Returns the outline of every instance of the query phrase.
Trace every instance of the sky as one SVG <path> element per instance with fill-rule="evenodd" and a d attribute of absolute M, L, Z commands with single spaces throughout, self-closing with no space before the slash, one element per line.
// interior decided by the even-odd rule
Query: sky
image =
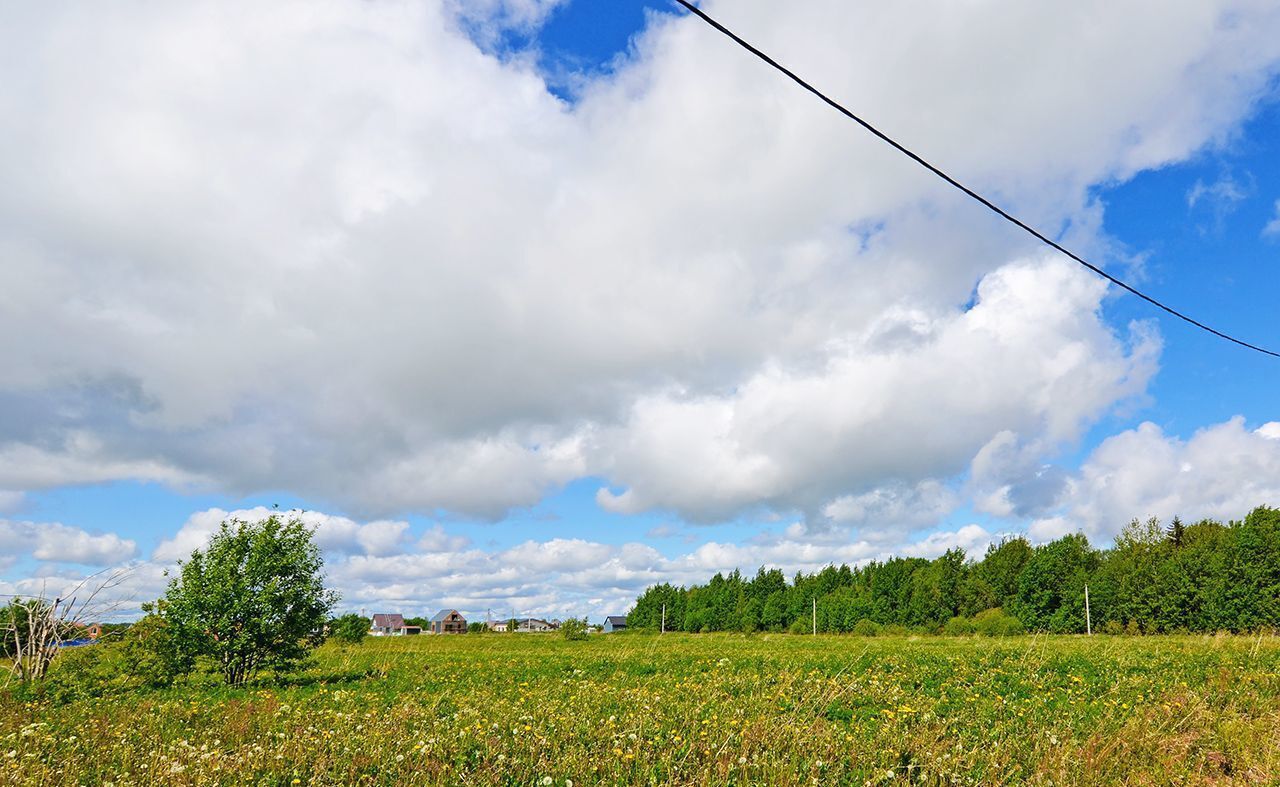
<path fill-rule="evenodd" d="M 1102 547 L 1133 517 L 1237 519 L 1257 505 L 1280 505 L 1280 361 L 1224 342 L 1159 312 L 999 221 L 670 3 L 623 0 L 434 0 L 134 3 L 105 6 L 14 5 L 0 34 L 0 594 L 60 593 L 122 570 L 118 616 L 163 593 L 169 571 L 226 520 L 284 512 L 313 525 L 342 611 L 425 613 L 455 607 L 470 617 L 620 615 L 647 584 L 703 582 L 718 570 L 802 569 L 964 548 L 971 557 L 1012 533 L 1039 543 L 1079 531 Z M 1280 6 L 1261 0 L 1207 0 L 1162 7 L 1137 2 L 868 4 L 721 0 L 701 7 L 884 131 L 1111 273 L 1226 333 L 1280 351 Z"/>

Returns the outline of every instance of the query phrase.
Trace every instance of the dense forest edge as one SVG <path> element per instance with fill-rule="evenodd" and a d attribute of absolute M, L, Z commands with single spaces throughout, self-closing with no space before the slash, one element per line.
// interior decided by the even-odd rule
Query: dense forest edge
<path fill-rule="evenodd" d="M 628 615 L 628 628 L 657 631 L 664 623 L 668 632 L 761 631 L 804 633 L 817 632 L 871 634 L 905 632 L 1002 635 L 1026 632 L 1077 633 L 1086 632 L 1086 585 L 1093 632 L 1140 634 L 1207 632 L 1248 632 L 1280 629 L 1280 509 L 1261 506 L 1241 520 L 1225 524 L 1207 519 L 1186 526 L 1176 516 L 1166 528 L 1155 518 L 1127 524 L 1110 549 L 1097 549 L 1079 532 L 1035 547 L 1024 537 L 1010 537 L 990 546 L 980 560 L 970 560 L 962 549 L 952 549 L 936 559 L 895 557 L 855 567 L 832 565 L 812 574 L 797 573 L 789 584 L 782 570 L 761 568 L 749 580 L 738 571 L 716 574 L 707 584 L 679 587 L 664 583 L 646 588 Z"/>

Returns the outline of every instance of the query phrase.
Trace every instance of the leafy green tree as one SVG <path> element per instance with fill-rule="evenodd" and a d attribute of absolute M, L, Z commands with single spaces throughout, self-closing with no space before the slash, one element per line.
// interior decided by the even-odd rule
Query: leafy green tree
<path fill-rule="evenodd" d="M 296 667 L 323 638 L 323 626 L 338 596 L 324 588 L 321 557 L 310 530 L 298 519 L 283 520 L 276 514 L 254 523 L 237 520 L 223 522 L 205 550 L 195 550 L 169 585 L 165 595 L 164 615 L 184 654 L 211 657 L 229 685 L 242 685 L 263 670 L 283 671 Z"/>
<path fill-rule="evenodd" d="M 787 617 L 786 593 L 784 589 L 773 592 L 765 600 L 762 612 L 762 626 L 769 631 L 782 631 L 789 622 Z"/>
<path fill-rule="evenodd" d="M 474 621 L 467 624 L 467 633 L 472 634 L 478 634 L 485 633 L 487 630 L 485 623 Z"/>
<path fill-rule="evenodd" d="M 1280 510 L 1262 506 L 1249 513 L 1242 522 L 1232 524 L 1235 532 L 1233 557 L 1226 569 L 1230 587 L 1229 604 L 1231 623 L 1229 628 L 1239 631 L 1280 628 Z"/>
<path fill-rule="evenodd" d="M 666 583 L 649 586 L 637 599 L 635 605 L 627 616 L 628 629 L 637 629 L 658 631 L 662 624 L 663 607 L 666 606 L 666 628 L 670 631 L 684 630 L 684 623 L 687 595 L 685 590 Z"/>
<path fill-rule="evenodd" d="M 361 615 L 353 613 L 349 613 L 333 619 L 329 622 L 329 637 L 337 642 L 345 644 L 360 644 L 368 634 L 370 627 L 369 619 Z"/>
<path fill-rule="evenodd" d="M 1015 616 L 1032 630 L 1066 633 L 1083 632 L 1085 628 L 1084 599 L 1084 586 L 1099 563 L 1099 558 L 1083 534 L 1076 533 L 1036 548 L 1020 575 L 1019 588 L 1014 607 Z"/>
<path fill-rule="evenodd" d="M 1084 632 L 1084 586 L 1089 586 L 1094 631 L 1129 630 L 1142 633 L 1227 630 L 1245 631 L 1280 627 L 1280 511 L 1264 507 L 1227 526 L 1208 519 L 1186 526 L 1177 517 L 1167 529 L 1155 518 L 1129 522 L 1110 549 L 1096 550 L 1081 533 L 1033 548 L 1024 537 L 1010 538 L 990 547 L 979 562 L 968 561 L 961 550 L 953 550 L 932 561 L 916 558 L 891 558 L 856 567 L 830 565 L 813 574 L 797 573 L 790 582 L 779 570 L 762 568 L 747 582 L 738 571 L 713 576 L 706 584 L 686 587 L 655 585 L 642 592 L 628 620 L 633 628 L 657 628 L 662 605 L 667 605 L 668 630 L 705 631 L 754 630 L 810 632 L 813 603 L 817 600 L 817 626 L 822 632 L 846 632 L 873 623 L 891 630 L 961 631 L 969 624 L 953 618 L 968 618 L 979 634 L 1004 635 L 1023 631 Z"/>
<path fill-rule="evenodd" d="M 986 585 L 994 596 L 995 604 L 988 604 L 982 608 L 1006 607 L 1017 597 L 1021 575 L 1032 556 L 1033 548 L 1023 536 L 1003 539 L 998 545 L 994 544 L 988 547 L 983 559 L 975 568 L 974 575 Z"/>

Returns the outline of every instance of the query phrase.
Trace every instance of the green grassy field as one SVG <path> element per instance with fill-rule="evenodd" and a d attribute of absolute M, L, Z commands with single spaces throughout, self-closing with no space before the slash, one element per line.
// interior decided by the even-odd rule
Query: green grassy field
<path fill-rule="evenodd" d="M 1258 784 L 1280 784 L 1280 639 L 1241 637 L 1022 637 L 1007 639 L 808 637 L 777 635 L 614 635 L 576 643 L 545 635 L 472 635 L 371 640 L 355 647 L 324 646 L 309 673 L 237 691 L 202 682 L 165 690 L 60 704 L 0 699 L 0 784 L 302 784 L 760 784 Z"/>

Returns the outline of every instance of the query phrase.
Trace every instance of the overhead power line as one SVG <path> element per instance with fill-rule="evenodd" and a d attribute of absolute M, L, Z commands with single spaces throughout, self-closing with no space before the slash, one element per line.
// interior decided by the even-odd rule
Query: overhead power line
<path fill-rule="evenodd" d="M 730 39 L 875 136 L 1000 217 L 1016 226 L 1040 241 L 1112 283 L 1171 315 L 1220 338 L 1254 351 L 1280 359 L 1279 353 L 1234 337 L 1205 324 L 1141 291 L 1076 254 L 997 205 L 892 138 L 830 97 L 714 19 L 687 0 L 674 0 L 687 10 Z"/>

